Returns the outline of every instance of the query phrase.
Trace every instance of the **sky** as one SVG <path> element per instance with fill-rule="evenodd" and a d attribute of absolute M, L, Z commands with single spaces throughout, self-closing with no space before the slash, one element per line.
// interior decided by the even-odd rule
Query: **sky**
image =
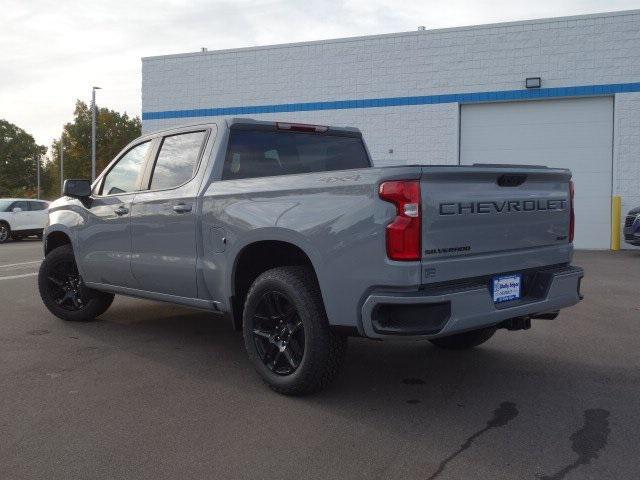
<path fill-rule="evenodd" d="M 71 121 L 76 99 L 90 101 L 92 85 L 100 86 L 97 104 L 136 116 L 141 114 L 141 57 L 197 51 L 204 47 L 211 50 L 415 30 L 421 24 L 428 29 L 592 13 L 640 8 L 640 0 L 539 0 L 535 1 L 493 0 L 400 1 L 382 0 L 196 0 L 187 1 L 110 0 L 0 0 L 0 117 L 17 125 L 33 135 L 38 143 L 47 146 L 61 133 L 64 123 Z"/>

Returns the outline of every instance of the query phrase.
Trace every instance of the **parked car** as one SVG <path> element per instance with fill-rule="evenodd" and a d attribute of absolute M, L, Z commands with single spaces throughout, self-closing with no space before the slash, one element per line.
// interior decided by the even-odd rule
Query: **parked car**
<path fill-rule="evenodd" d="M 42 200 L 10 198 L 8 199 L 0 199 L 0 243 L 4 243 L 11 239 L 16 240 L 20 240 L 25 237 L 34 235 L 42 238 L 43 230 L 48 220 L 47 210 L 50 203 Z"/>
<path fill-rule="evenodd" d="M 263 379 L 276 391 L 286 394 L 304 394 L 322 389 L 336 375 L 344 357 L 348 334 L 377 339 L 420 338 L 446 349 L 468 349 L 487 341 L 499 327 L 511 330 L 528 329 L 535 318 L 554 319 L 560 309 L 579 303 L 582 269 L 571 265 L 574 224 L 572 183 L 569 170 L 527 166 L 409 166 L 374 167 L 358 129 L 234 119 L 149 134 L 129 144 L 91 185 L 85 180 L 66 180 L 63 197 L 52 203 L 45 232 L 44 257 L 38 280 L 42 301 L 53 314 L 65 320 L 86 321 L 105 313 L 116 294 L 162 300 L 200 308 L 229 318 L 235 328 L 242 329 L 249 358 Z"/>
<path fill-rule="evenodd" d="M 631 245 L 640 246 L 640 206 L 629 211 L 625 219 L 624 230 L 623 229 L 624 234 L 625 242 Z"/>

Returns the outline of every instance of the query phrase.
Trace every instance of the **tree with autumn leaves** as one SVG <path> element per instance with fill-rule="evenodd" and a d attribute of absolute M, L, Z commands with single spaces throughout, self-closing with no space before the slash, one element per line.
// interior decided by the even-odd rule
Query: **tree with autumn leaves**
<path fill-rule="evenodd" d="M 19 127 L 5 120 L 0 120 L 0 197 L 31 197 L 36 196 L 37 184 L 37 160 L 42 163 L 43 157 L 46 152 L 46 147 L 37 144 L 32 136 Z"/>
<path fill-rule="evenodd" d="M 77 100 L 74 112 L 74 120 L 63 127 L 64 165 L 64 178 L 72 178 L 91 179 L 91 109 L 87 104 Z M 98 174 L 102 171 L 124 146 L 141 135 L 141 122 L 139 117 L 131 117 L 126 113 L 122 114 L 116 111 L 105 108 L 97 108 L 96 158 L 96 170 Z M 53 141 L 50 151 L 50 157 L 45 167 L 46 184 L 44 188 L 46 198 L 55 198 L 60 195 L 60 139 Z"/>
<path fill-rule="evenodd" d="M 34 198 L 37 194 L 36 162 L 41 161 L 41 198 L 52 199 L 60 197 L 60 140 L 53 141 L 48 156 L 46 147 L 37 144 L 32 136 L 19 127 L 5 120 L 0 120 L 0 197 L 19 197 Z M 89 105 L 77 100 L 74 112 L 74 120 L 63 127 L 64 160 L 64 178 L 76 178 L 91 179 L 91 111 Z M 141 134 L 141 119 L 106 108 L 97 108 L 96 156 L 97 172 L 102 171 L 124 146 Z"/>

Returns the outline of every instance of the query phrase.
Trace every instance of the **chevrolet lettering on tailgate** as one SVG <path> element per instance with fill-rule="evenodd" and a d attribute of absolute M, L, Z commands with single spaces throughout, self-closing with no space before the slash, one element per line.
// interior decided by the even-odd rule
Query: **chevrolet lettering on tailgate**
<path fill-rule="evenodd" d="M 533 211 L 556 210 L 562 211 L 567 208 L 567 199 L 554 199 L 532 200 L 526 200 L 485 201 L 473 202 L 462 202 L 440 203 L 439 208 L 439 215 L 481 214 L 500 213 L 523 212 Z"/>

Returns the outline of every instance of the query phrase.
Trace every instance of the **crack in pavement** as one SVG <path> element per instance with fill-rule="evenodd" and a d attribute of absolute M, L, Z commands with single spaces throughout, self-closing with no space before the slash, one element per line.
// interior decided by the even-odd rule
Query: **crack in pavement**
<path fill-rule="evenodd" d="M 506 401 L 508 402 L 502 402 L 498 408 L 494 410 L 492 418 L 487 423 L 485 427 L 479 430 L 467 438 L 460 448 L 444 459 L 440 464 L 438 468 L 427 480 L 433 480 L 441 474 L 449 463 L 466 450 L 470 448 L 474 440 L 492 429 L 502 427 L 506 425 L 518 416 L 519 412 L 514 402 Z"/>

